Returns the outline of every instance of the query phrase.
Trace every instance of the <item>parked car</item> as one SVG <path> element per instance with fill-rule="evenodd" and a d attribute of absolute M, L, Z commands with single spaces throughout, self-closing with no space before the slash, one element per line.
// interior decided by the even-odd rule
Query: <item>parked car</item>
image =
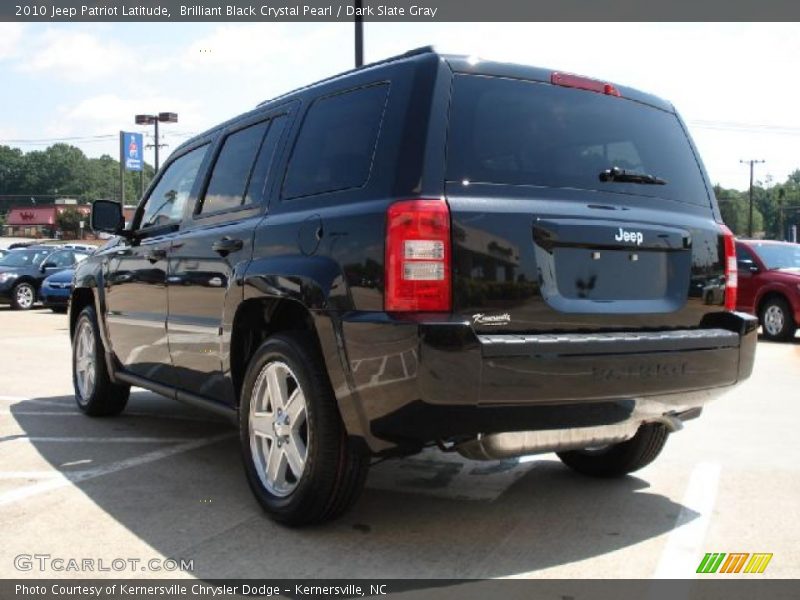
<path fill-rule="evenodd" d="M 738 275 L 738 309 L 758 316 L 764 337 L 771 340 L 788 340 L 794 337 L 800 320 L 800 244 L 762 240 L 736 240 Z"/>
<path fill-rule="evenodd" d="M 71 250 L 54 249 L 48 246 L 31 246 L 12 250 L 0 260 L 0 303 L 10 304 L 16 310 L 27 310 L 32 308 L 37 298 L 40 285 L 45 278 L 59 271 L 70 268 L 89 255 L 85 253 Z"/>
<path fill-rule="evenodd" d="M 79 409 L 92 416 L 117 414 L 125 408 L 131 384 L 238 418 L 244 471 L 257 500 L 274 519 L 291 525 L 321 521 L 341 515 L 360 494 L 371 456 L 410 455 L 431 444 L 479 461 L 555 451 L 566 465 L 586 475 L 616 478 L 654 461 L 671 433 L 699 414 L 706 401 L 751 375 L 758 320 L 735 312 L 736 267 L 733 235 L 724 227 L 709 181 L 684 126 L 670 103 L 627 87 L 548 70 L 445 56 L 423 49 L 333 77 L 272 100 L 185 143 L 174 152 L 151 185 L 126 230 L 119 203 L 95 201 L 91 217 L 94 230 L 119 235 L 118 243 L 89 257 L 76 270 L 70 310 L 75 395 Z M 727 283 L 720 305 L 707 305 L 702 293 L 689 294 L 692 277 L 716 281 L 725 274 Z"/>
<path fill-rule="evenodd" d="M 71 294 L 74 269 L 69 269 L 58 271 L 44 279 L 39 290 L 39 297 L 41 302 L 44 307 L 49 308 L 54 312 L 66 312 L 68 307 L 69 299 Z"/>
<path fill-rule="evenodd" d="M 87 253 L 93 253 L 97 248 L 97 246 L 89 244 L 77 243 L 68 242 L 68 243 L 61 244 L 63 248 L 77 250 Z"/>

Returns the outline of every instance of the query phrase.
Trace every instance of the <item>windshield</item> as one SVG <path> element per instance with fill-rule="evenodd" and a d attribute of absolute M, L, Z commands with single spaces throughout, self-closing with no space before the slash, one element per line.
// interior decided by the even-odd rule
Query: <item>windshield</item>
<path fill-rule="evenodd" d="M 708 206 L 710 202 L 701 170 L 684 129 L 674 114 L 634 101 L 588 91 L 530 81 L 460 74 L 455 78 L 449 131 L 447 179 L 454 182 L 495 183 L 608 191 L 656 197 Z"/>
<path fill-rule="evenodd" d="M 796 244 L 773 244 L 752 244 L 753 248 L 761 259 L 768 269 L 800 269 L 800 245 Z"/>
<path fill-rule="evenodd" d="M 7 255 L 0 259 L 0 266 L 13 267 L 39 266 L 47 255 L 52 254 L 52 250 L 46 250 L 39 249 L 35 250 L 16 250 L 10 251 Z"/>

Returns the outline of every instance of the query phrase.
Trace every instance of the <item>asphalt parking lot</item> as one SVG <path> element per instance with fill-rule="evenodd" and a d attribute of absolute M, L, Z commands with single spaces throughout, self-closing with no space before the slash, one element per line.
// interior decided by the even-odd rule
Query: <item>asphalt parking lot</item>
<path fill-rule="evenodd" d="M 692 577 L 705 552 L 774 553 L 763 577 L 800 578 L 796 549 L 800 523 L 795 515 L 800 494 L 800 447 L 797 443 L 800 420 L 800 337 L 787 344 L 760 342 L 753 378 L 707 408 L 703 417 L 673 436 L 657 462 L 633 476 L 614 481 L 588 480 L 570 472 L 551 454 L 513 462 L 479 463 L 433 452 L 409 459 L 386 461 L 372 469 L 365 493 L 353 511 L 333 524 L 293 531 L 274 524 L 261 513 L 244 480 L 232 426 L 206 414 L 140 390 L 133 392 L 126 413 L 114 419 L 90 419 L 78 413 L 72 397 L 67 317 L 43 309 L 22 313 L 0 308 L 0 577 L 186 577 L 215 578 L 262 577 L 395 577 L 490 578 L 498 577 L 605 578 Z M 128 561 L 124 569 L 92 572 L 59 571 L 35 561 L 28 571 L 18 555 L 46 555 L 52 558 L 104 561 L 107 568 L 115 558 Z M 191 572 L 165 572 L 145 567 L 149 560 L 168 558 L 193 562 Z"/>

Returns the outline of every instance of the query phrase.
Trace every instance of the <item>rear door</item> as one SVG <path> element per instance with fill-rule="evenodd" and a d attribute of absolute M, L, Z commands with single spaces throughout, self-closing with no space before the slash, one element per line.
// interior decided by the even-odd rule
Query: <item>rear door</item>
<path fill-rule="evenodd" d="M 548 332 L 697 326 L 705 313 L 720 309 L 704 303 L 701 291 L 723 272 L 721 236 L 702 169 L 682 124 L 673 112 L 614 95 L 535 81 L 463 74 L 454 76 L 448 140 L 446 194 L 452 217 L 454 289 L 454 310 L 469 315 L 478 331 Z"/>
<path fill-rule="evenodd" d="M 233 390 L 224 384 L 223 361 L 228 346 L 222 331 L 229 330 L 236 309 L 242 300 L 243 290 L 239 280 L 252 255 L 254 229 L 264 212 L 271 179 L 269 173 L 288 118 L 287 110 L 281 109 L 238 124 L 224 133 L 215 149 L 216 156 L 196 205 L 191 209 L 181 230 L 172 242 L 169 259 L 168 288 L 169 313 L 167 327 L 172 360 L 177 374 L 177 386 L 181 389 L 199 395 L 234 403 Z"/>

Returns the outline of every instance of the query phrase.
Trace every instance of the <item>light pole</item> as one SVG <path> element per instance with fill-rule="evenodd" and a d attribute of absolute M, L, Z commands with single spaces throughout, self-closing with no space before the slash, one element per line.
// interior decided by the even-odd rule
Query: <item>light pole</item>
<path fill-rule="evenodd" d="M 359 68 L 363 66 L 363 25 L 362 0 L 354 0 L 355 14 L 355 67 Z"/>
<path fill-rule="evenodd" d="M 749 186 L 749 209 L 748 232 L 748 237 L 752 239 L 753 235 L 753 181 L 754 165 L 764 163 L 764 160 L 757 160 L 752 159 L 748 160 L 740 160 L 740 164 L 749 164 L 750 173 Z"/>
<path fill-rule="evenodd" d="M 156 115 L 146 114 L 140 114 L 135 116 L 135 123 L 138 125 L 154 125 L 154 147 L 155 151 L 154 164 L 155 171 L 157 172 L 159 168 L 159 123 L 178 123 L 178 113 L 166 112 L 161 112 Z"/>

